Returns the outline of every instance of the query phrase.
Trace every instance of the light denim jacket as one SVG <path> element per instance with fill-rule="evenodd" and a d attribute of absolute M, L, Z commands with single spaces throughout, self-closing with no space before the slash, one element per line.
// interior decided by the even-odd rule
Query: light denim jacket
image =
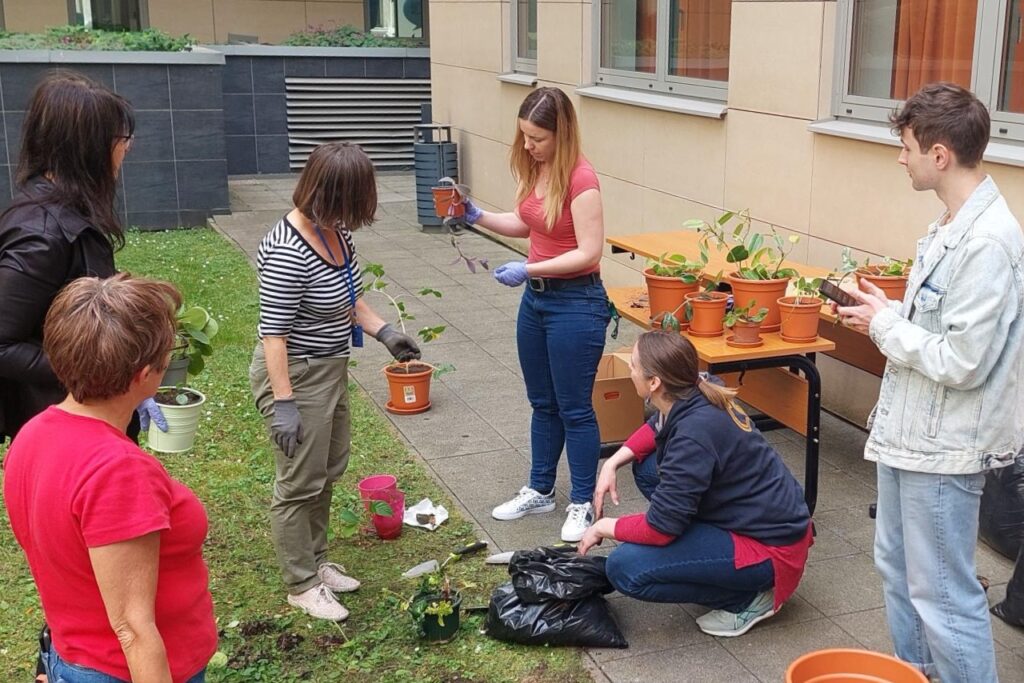
<path fill-rule="evenodd" d="M 1024 442 L 1024 396 L 1021 392 L 1024 337 L 1024 287 L 1021 270 L 1024 245 L 1021 229 L 990 176 L 978 186 L 950 224 L 940 230 L 941 218 L 917 244 L 917 256 L 902 304 L 895 303 L 875 316 L 869 328 L 870 337 L 887 359 L 878 401 L 868 421 L 870 432 L 864 457 L 898 469 L 941 474 L 970 474 L 1010 464 Z M 942 247 L 928 254 L 933 239 L 942 239 Z"/>

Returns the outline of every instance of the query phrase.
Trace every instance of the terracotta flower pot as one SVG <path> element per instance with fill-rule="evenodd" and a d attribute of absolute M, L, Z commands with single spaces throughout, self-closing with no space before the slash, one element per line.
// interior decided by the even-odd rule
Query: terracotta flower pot
<path fill-rule="evenodd" d="M 738 321 L 731 327 L 732 333 L 726 340 L 727 345 L 739 348 L 748 348 L 760 346 L 764 343 L 760 335 L 762 324 L 759 322 Z"/>
<path fill-rule="evenodd" d="M 892 656 L 866 650 L 848 649 L 828 649 L 808 653 L 798 658 L 788 667 L 785 679 L 786 683 L 850 683 L 854 681 L 866 683 L 927 683 L 929 679 L 910 665 Z"/>
<path fill-rule="evenodd" d="M 819 315 L 822 303 L 819 298 L 806 296 L 780 297 L 777 301 L 780 309 L 781 321 L 780 335 L 784 341 L 795 343 L 806 343 L 813 342 L 818 336 Z"/>
<path fill-rule="evenodd" d="M 465 206 L 461 195 L 455 186 L 447 185 L 431 187 L 435 208 L 435 212 L 437 216 L 442 218 L 455 217 L 462 217 L 465 212 Z"/>
<path fill-rule="evenodd" d="M 728 294 L 721 292 L 711 292 L 707 294 L 695 293 L 687 295 L 686 300 L 690 306 L 691 312 L 689 334 L 698 337 L 715 337 L 723 334 L 723 318 L 728 301 Z"/>
<path fill-rule="evenodd" d="M 423 364 L 412 363 L 407 365 L 397 364 L 385 368 L 385 374 L 389 383 L 390 399 L 385 406 L 387 411 L 396 414 L 414 414 L 424 412 L 430 408 L 429 391 L 433 368 Z"/>
<path fill-rule="evenodd" d="M 675 312 L 675 316 L 680 322 L 680 328 L 684 326 L 685 318 L 681 307 L 687 295 L 698 291 L 699 287 L 699 275 L 698 281 L 691 284 L 684 283 L 677 277 L 660 276 L 653 273 L 652 269 L 648 268 L 644 270 L 652 322 L 659 327 L 662 314 Z"/>
<path fill-rule="evenodd" d="M 737 272 L 728 274 L 727 279 L 731 286 L 734 298 L 734 304 L 738 307 L 747 307 L 752 300 L 755 302 L 752 309 L 757 310 L 763 307 L 768 309 L 768 313 L 761 326 L 762 332 L 773 332 L 780 329 L 780 314 L 777 300 L 781 297 L 785 296 L 790 278 L 780 278 L 768 280 L 752 280 L 739 277 Z"/>
<path fill-rule="evenodd" d="M 874 266 L 870 266 L 867 268 L 858 269 L 855 273 L 858 283 L 858 288 L 861 279 L 867 280 L 884 291 L 887 299 L 893 300 L 902 301 L 906 292 L 907 282 L 909 275 L 896 276 L 884 275 L 878 274 L 879 267 Z"/>

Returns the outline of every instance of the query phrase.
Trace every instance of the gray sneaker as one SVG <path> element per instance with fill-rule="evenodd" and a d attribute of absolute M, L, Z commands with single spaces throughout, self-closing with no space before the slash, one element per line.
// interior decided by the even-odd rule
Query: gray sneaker
<path fill-rule="evenodd" d="M 492 511 L 492 517 L 498 520 L 506 521 L 518 519 L 529 514 L 539 514 L 554 511 L 556 506 L 553 490 L 549 496 L 524 486 L 513 499 L 496 507 Z"/>
<path fill-rule="evenodd" d="M 326 562 L 319 566 L 317 572 L 318 576 L 325 586 L 333 592 L 351 592 L 357 590 L 361 585 L 359 581 L 345 574 L 345 569 L 342 565 L 330 562 Z"/>
<path fill-rule="evenodd" d="M 698 618 L 696 622 L 700 630 L 710 635 L 722 637 L 736 637 L 744 634 L 759 622 L 774 616 L 777 612 L 774 608 L 774 590 L 769 590 L 760 593 L 755 597 L 752 603 L 738 613 L 733 613 L 722 610 L 713 610 Z"/>

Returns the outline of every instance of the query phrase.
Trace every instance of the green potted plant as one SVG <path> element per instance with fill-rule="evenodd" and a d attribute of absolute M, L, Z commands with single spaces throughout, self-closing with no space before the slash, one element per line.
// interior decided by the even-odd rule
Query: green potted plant
<path fill-rule="evenodd" d="M 667 314 L 675 315 L 685 300 L 686 295 L 695 292 L 699 289 L 704 270 L 707 264 L 708 256 L 706 241 L 701 241 L 700 261 L 691 261 L 681 254 L 661 254 L 658 259 L 648 261 L 647 268 L 643 271 L 647 289 L 652 325 L 660 326 L 660 320 Z"/>
<path fill-rule="evenodd" d="M 721 276 L 720 272 L 716 277 L 708 279 L 703 291 L 687 294 L 683 307 L 685 317 L 689 324 L 688 332 L 691 336 L 700 337 L 715 337 L 723 334 L 723 320 L 729 298 L 728 293 L 717 291 Z"/>
<path fill-rule="evenodd" d="M 341 504 L 338 516 L 337 534 L 341 538 L 350 538 L 358 532 L 363 518 L 361 514 L 364 510 L 369 513 L 372 525 L 381 540 L 392 540 L 398 538 L 401 534 L 404 512 L 404 492 L 393 489 L 375 493 L 379 498 L 371 499 L 364 504 L 355 496 L 347 494 Z"/>
<path fill-rule="evenodd" d="M 820 310 L 823 300 L 818 290 L 823 278 L 814 278 L 809 280 L 801 275 L 796 282 L 796 295 L 780 297 L 778 301 L 781 319 L 780 336 L 785 341 L 793 343 L 806 343 L 813 342 L 817 337 Z"/>
<path fill-rule="evenodd" d="M 461 624 L 460 608 L 462 601 L 461 591 L 457 590 L 441 564 L 438 570 L 422 576 L 414 593 L 407 598 L 401 598 L 400 607 L 410 614 L 421 638 L 432 643 L 447 643 L 457 637 Z"/>
<path fill-rule="evenodd" d="M 421 360 L 402 362 L 395 360 L 387 364 L 383 370 L 389 382 L 390 400 L 384 405 L 387 411 L 396 414 L 417 414 L 427 411 L 431 407 L 429 396 L 431 377 L 437 377 L 456 368 L 450 364 L 434 365 Z M 363 270 L 364 277 L 368 274 L 372 276 L 371 281 L 364 286 L 364 291 L 379 294 L 387 299 L 389 304 L 397 313 L 397 323 L 406 334 L 406 322 L 415 319 L 399 296 L 393 296 L 385 290 L 388 284 L 385 278 L 385 270 L 381 264 L 370 263 Z M 446 325 L 426 326 L 417 331 L 417 335 L 425 343 L 435 340 L 445 331 Z M 429 296 L 442 297 L 442 292 L 425 286 L 418 291 L 418 296 Z"/>
<path fill-rule="evenodd" d="M 723 316 L 724 326 L 732 329 L 733 334 L 726 338 L 727 345 L 740 348 L 745 348 L 761 346 L 763 342 L 760 336 L 761 325 L 768 314 L 768 309 L 764 307 L 756 307 L 756 301 L 752 300 L 744 307 L 735 306 Z"/>
<path fill-rule="evenodd" d="M 795 269 L 783 266 L 785 259 L 799 241 L 799 236 L 795 235 L 785 238 L 778 234 L 774 227 L 770 227 L 767 245 L 765 236 L 753 230 L 749 210 L 739 212 L 727 211 L 718 217 L 714 223 L 701 220 L 688 220 L 683 226 L 699 231 L 706 239 L 714 241 L 719 250 L 727 250 L 726 261 L 736 266 L 736 270 L 726 275 L 736 301 L 755 300 L 758 308 L 765 307 L 769 310 L 762 327 L 764 331 L 777 331 L 781 325 L 777 299 L 785 295 L 790 279 L 798 274 Z"/>
<path fill-rule="evenodd" d="M 860 280 L 866 280 L 883 290 L 887 299 L 892 300 L 902 301 L 906 291 L 907 283 L 913 264 L 913 259 L 901 260 L 885 256 L 881 264 L 871 264 L 870 259 L 866 259 L 864 265 L 857 268 L 855 274 L 859 285 Z"/>
<path fill-rule="evenodd" d="M 161 386 L 175 386 L 184 384 L 188 376 L 198 375 L 205 368 L 205 358 L 213 354 L 212 340 L 219 333 L 219 325 L 215 317 L 204 308 L 199 306 L 187 307 L 183 304 L 176 313 L 176 342 L 172 352 L 170 363 L 161 382 Z"/>

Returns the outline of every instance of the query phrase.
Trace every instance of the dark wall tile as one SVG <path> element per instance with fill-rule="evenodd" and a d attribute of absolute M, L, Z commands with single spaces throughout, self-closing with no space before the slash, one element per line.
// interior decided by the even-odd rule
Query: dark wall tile
<path fill-rule="evenodd" d="M 399 58 L 367 58 L 366 63 L 366 78 L 404 78 L 404 60 Z"/>
<path fill-rule="evenodd" d="M 132 64 L 115 64 L 114 70 L 117 92 L 129 100 L 135 109 L 139 110 L 150 109 L 168 109 L 170 105 L 170 99 L 168 81 L 168 67 L 164 65 Z"/>
<path fill-rule="evenodd" d="M 27 104 L 35 87 L 42 78 L 53 69 L 47 65 L 41 64 L 4 64 L 0 71 L 0 87 L 2 87 L 3 107 L 5 111 L 22 111 L 27 108 Z"/>
<path fill-rule="evenodd" d="M 253 58 L 252 63 L 253 91 L 257 93 L 278 93 L 283 94 L 285 90 L 284 75 L 284 58 L 276 57 L 266 57 L 264 58 Z"/>
<path fill-rule="evenodd" d="M 224 94 L 224 121 L 225 133 L 229 135 L 253 135 L 255 131 L 254 108 L 254 100 L 252 94 Z"/>
<path fill-rule="evenodd" d="M 4 165 L 0 165 L 0 210 L 9 206 L 12 195 L 12 170 L 10 166 Z"/>
<path fill-rule="evenodd" d="M 255 122 L 256 135 L 279 135 L 287 133 L 287 104 L 285 95 L 258 94 L 254 96 Z"/>
<path fill-rule="evenodd" d="M 215 211 L 213 212 L 201 210 L 183 210 L 178 212 L 178 225 L 183 228 L 204 227 L 208 224 L 208 219 L 211 213 L 230 213 L 230 211 Z"/>
<path fill-rule="evenodd" d="M 252 93 L 252 86 L 251 58 L 247 57 L 226 56 L 223 77 L 223 90 L 224 94 Z"/>
<path fill-rule="evenodd" d="M 222 100 L 222 66 L 188 66 L 174 65 L 169 68 L 170 79 L 171 105 L 172 109 L 221 109 L 223 105 Z"/>
<path fill-rule="evenodd" d="M 177 211 L 178 207 L 175 168 L 174 161 L 161 162 L 125 163 L 122 171 L 124 178 L 126 203 L 130 221 L 133 213 L 152 211 Z"/>
<path fill-rule="evenodd" d="M 173 138 L 171 112 L 167 110 L 142 110 L 135 112 L 136 121 L 135 138 L 132 148 L 129 153 L 128 161 L 133 162 L 169 161 L 174 159 L 174 143 Z"/>
<path fill-rule="evenodd" d="M 414 79 L 430 79 L 430 59 L 404 59 L 404 77 Z"/>
<path fill-rule="evenodd" d="M 73 72 L 83 75 L 112 89 L 115 87 L 112 64 L 76 64 L 66 65 L 62 64 L 57 66 L 57 70 L 61 72 Z"/>
<path fill-rule="evenodd" d="M 366 76 L 366 68 L 365 59 L 361 58 L 347 57 L 339 57 L 335 58 L 327 58 L 325 63 L 326 69 L 326 77 L 331 78 L 362 78 Z"/>
<path fill-rule="evenodd" d="M 288 135 L 274 135 L 272 136 L 257 136 L 258 173 L 284 173 L 290 170 L 289 164 Z"/>
<path fill-rule="evenodd" d="M 7 145 L 9 152 L 9 158 L 11 166 L 17 166 L 21 143 L 21 130 L 24 117 L 24 112 L 14 112 L 8 111 L 4 113 L 4 121 L 6 132 Z"/>
<path fill-rule="evenodd" d="M 325 76 L 325 58 L 285 58 L 285 77 L 317 78 L 321 78 Z"/>
<path fill-rule="evenodd" d="M 143 230 L 160 230 L 176 228 L 180 226 L 178 211 L 141 211 L 128 213 L 126 222 L 128 226 Z"/>
<path fill-rule="evenodd" d="M 173 116 L 175 156 L 176 160 L 200 159 L 215 159 L 224 160 L 226 156 L 224 138 L 225 131 L 223 113 L 217 110 L 201 111 L 174 111 Z"/>
<path fill-rule="evenodd" d="M 179 207 L 183 210 L 223 211 L 229 208 L 227 177 L 227 164 L 224 159 L 214 161 L 197 161 L 178 163 L 177 172 Z"/>
<path fill-rule="evenodd" d="M 227 170 L 230 175 L 242 175 L 255 174 L 259 172 L 256 150 L 256 136 L 236 136 L 226 135 Z"/>

